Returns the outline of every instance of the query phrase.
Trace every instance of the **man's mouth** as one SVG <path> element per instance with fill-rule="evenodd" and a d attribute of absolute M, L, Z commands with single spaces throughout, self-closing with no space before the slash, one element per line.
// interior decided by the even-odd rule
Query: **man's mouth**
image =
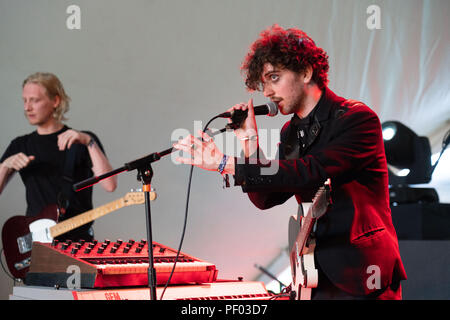
<path fill-rule="evenodd" d="M 276 100 L 272 99 L 273 102 L 277 104 L 278 107 L 280 107 L 280 104 L 282 100 L 280 99 L 274 99 Z"/>
<path fill-rule="evenodd" d="M 36 115 L 32 114 L 26 114 L 26 118 L 31 121 L 35 121 L 34 120 L 36 117 Z"/>

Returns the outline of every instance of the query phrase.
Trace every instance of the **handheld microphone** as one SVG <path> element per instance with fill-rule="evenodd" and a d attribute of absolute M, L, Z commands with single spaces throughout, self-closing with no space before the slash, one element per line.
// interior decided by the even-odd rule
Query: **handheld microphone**
<path fill-rule="evenodd" d="M 272 117 L 278 114 L 278 107 L 276 103 L 272 101 L 271 101 L 266 104 L 262 105 L 254 106 L 254 114 L 257 115 L 267 115 Z M 225 118 L 231 118 L 232 122 L 236 123 L 240 123 L 241 122 L 246 118 L 248 114 L 248 110 L 242 111 L 244 110 L 234 110 L 231 112 L 226 112 L 219 115 L 218 116 L 218 117 Z"/>

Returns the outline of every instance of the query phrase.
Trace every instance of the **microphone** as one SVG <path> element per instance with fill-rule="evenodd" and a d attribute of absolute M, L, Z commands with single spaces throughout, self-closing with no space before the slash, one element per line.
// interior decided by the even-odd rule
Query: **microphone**
<path fill-rule="evenodd" d="M 272 101 L 271 101 L 266 104 L 262 105 L 254 106 L 254 114 L 257 115 L 267 115 L 272 117 L 278 114 L 278 107 L 276 103 Z M 234 110 L 231 112 L 226 112 L 218 115 L 218 117 L 225 118 L 231 118 L 231 120 L 235 123 L 239 123 L 243 121 L 247 116 L 248 114 L 248 110 L 242 111 L 244 110 Z"/>

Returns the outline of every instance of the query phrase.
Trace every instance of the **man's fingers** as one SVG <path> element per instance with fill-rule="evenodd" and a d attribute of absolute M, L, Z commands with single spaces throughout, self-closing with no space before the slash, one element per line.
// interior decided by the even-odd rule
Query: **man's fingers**
<path fill-rule="evenodd" d="M 174 143 L 176 144 L 173 144 L 173 147 L 179 150 L 187 152 L 191 154 L 192 154 L 192 150 L 193 152 L 191 145 L 187 145 L 178 143 Z"/>
<path fill-rule="evenodd" d="M 35 157 L 33 156 L 28 156 L 23 153 L 18 153 L 10 158 L 7 162 L 7 166 L 17 171 L 18 171 L 28 166 L 31 161 L 35 159 Z"/>
<path fill-rule="evenodd" d="M 187 158 L 177 157 L 175 160 L 183 164 L 192 164 L 192 160 L 191 158 Z"/>
<path fill-rule="evenodd" d="M 58 139 L 57 141 L 58 147 L 60 151 L 63 150 L 64 150 L 66 142 L 66 135 L 63 134 L 65 133 L 58 135 Z"/>
<path fill-rule="evenodd" d="M 247 102 L 248 112 L 248 117 L 254 117 L 254 112 L 253 99 L 251 99 L 253 98 L 249 99 L 248 104 Z"/>
<path fill-rule="evenodd" d="M 247 108 L 246 104 L 244 103 L 239 103 L 235 105 L 226 111 L 231 113 L 235 110 L 241 110 L 245 111 Z M 228 119 L 228 123 L 232 123 L 232 121 L 229 117 Z"/>
<path fill-rule="evenodd" d="M 203 140 L 205 142 L 211 142 L 212 140 L 212 139 L 207 133 L 202 131 L 203 130 L 199 130 L 198 132 L 200 136 Z"/>
<path fill-rule="evenodd" d="M 73 144 L 75 141 L 75 137 L 71 136 L 69 136 L 67 140 L 67 149 L 70 149 Z"/>

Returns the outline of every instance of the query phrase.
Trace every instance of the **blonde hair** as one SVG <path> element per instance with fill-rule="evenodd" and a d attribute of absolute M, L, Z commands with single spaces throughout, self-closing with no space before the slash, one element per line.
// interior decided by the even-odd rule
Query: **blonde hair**
<path fill-rule="evenodd" d="M 61 82 L 53 73 L 36 72 L 25 79 L 22 86 L 23 87 L 28 83 L 33 83 L 38 84 L 45 88 L 48 96 L 50 99 L 54 99 L 56 96 L 60 96 L 60 102 L 58 106 L 54 112 L 53 117 L 59 121 L 64 121 L 68 119 L 63 116 L 69 109 L 69 104 L 71 100 L 69 96 L 67 95 Z"/>

